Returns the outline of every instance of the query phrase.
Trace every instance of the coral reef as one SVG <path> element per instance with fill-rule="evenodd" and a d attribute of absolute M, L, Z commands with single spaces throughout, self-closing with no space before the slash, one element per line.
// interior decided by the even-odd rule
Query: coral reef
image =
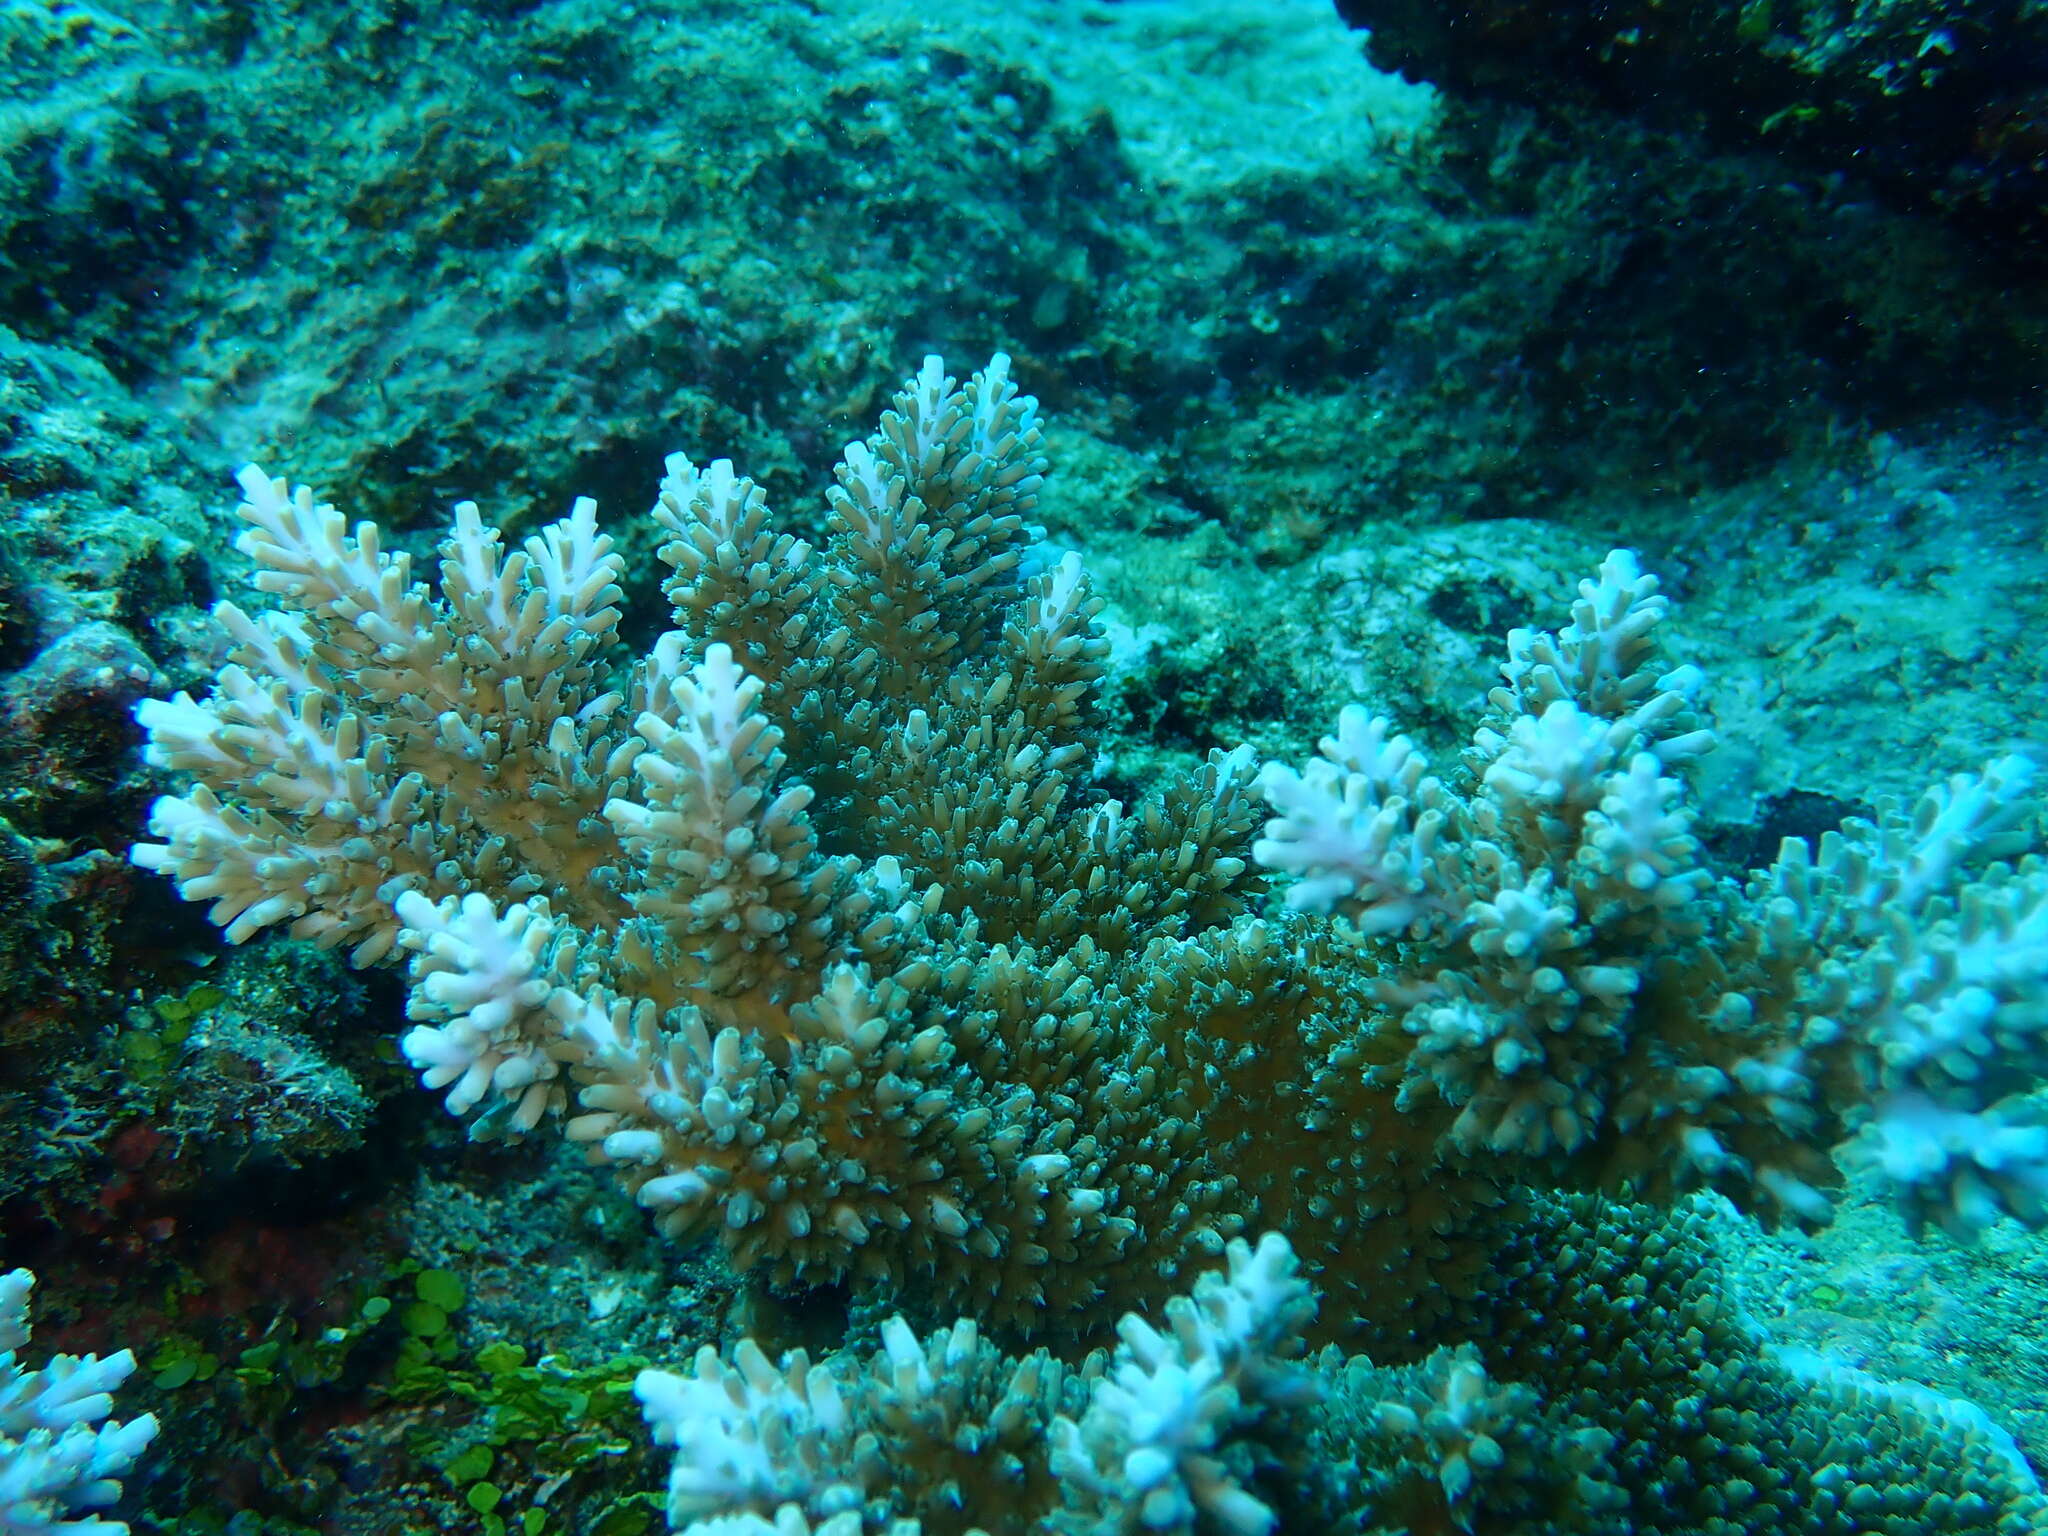
<path fill-rule="evenodd" d="M 1724 165 L 1709 172 L 1654 153 L 1578 155 L 1522 121 L 1433 121 L 1362 67 L 1334 15 L 1309 5 L 1047 9 L 1061 49 L 1022 49 L 1012 8 L 974 0 L 944 12 L 681 0 L 658 15 L 580 1 L 531 10 L 449 4 L 399 27 L 344 0 L 307 0 L 242 16 L 142 0 L 113 17 L 19 6 L 20 46 L 0 52 L 0 83 L 33 106 L 0 127 L 0 323 L 106 360 L 173 429 L 334 486 L 395 538 L 427 501 L 489 487 L 536 508 L 575 489 L 638 496 L 645 444 L 670 431 L 726 446 L 780 499 L 806 483 L 832 438 L 865 422 L 903 354 L 1010 347 L 1074 422 L 1149 461 L 1174 514 L 1242 526 L 1264 558 L 1285 560 L 1366 519 L 1541 511 L 1585 484 L 1716 478 L 1823 439 L 1837 413 L 2023 394 L 2043 332 L 2030 294 L 1979 304 L 1976 274 L 1918 225 Z M 1129 110 L 1142 91 L 1177 105 L 1171 121 Z"/>
<path fill-rule="evenodd" d="M 1800 165 L 1873 183 L 1910 206 L 1939 211 L 1993 235 L 2013 261 L 2031 266 L 2048 199 L 2042 152 L 2048 128 L 2048 96 L 2033 73 L 2008 67 L 2009 50 L 2031 53 L 2048 44 L 2039 9 L 1997 0 L 1873 0 L 1825 9 L 1695 0 L 1682 4 L 1482 4 L 1455 11 L 1398 0 L 1337 0 L 1347 22 L 1370 30 L 1368 54 L 1381 67 L 1457 89 L 1538 103 L 1570 99 L 1701 131 L 1730 148 L 1779 152 Z"/>
<path fill-rule="evenodd" d="M 1299 763 L 1343 703 L 1361 698 L 1410 733 L 1470 832 L 1580 917 L 1559 970 L 1639 963 L 1654 922 L 1580 910 L 1600 881 L 1562 853 L 1531 855 L 1470 825 L 1500 812 L 1483 763 L 1459 755 L 1488 688 L 1501 634 L 1551 624 L 1560 595 L 1618 545 L 1675 600 L 1663 646 L 1702 666 L 1717 746 L 1665 773 L 1716 883 L 1763 878 L 1785 836 L 1874 823 L 1928 773 L 1986 762 L 2041 734 L 2038 287 L 1979 257 L 1981 193 L 2022 190 L 2032 137 L 2019 75 L 2008 104 L 1973 124 L 1962 176 L 1913 183 L 1958 122 L 1954 87 L 2029 61 L 1915 4 L 1541 13 L 1485 93 L 1441 68 L 1442 94 L 1366 68 L 1329 0 L 14 1 L 0 4 L 0 1266 L 39 1274 L 37 1343 L 143 1368 L 121 1390 L 163 1429 L 119 1506 L 98 1513 L 180 1536 L 560 1528 L 640 1536 L 662 1518 L 655 1453 L 629 1391 L 641 1361 L 803 1346 L 851 1400 L 891 1312 L 919 1341 L 964 1316 L 996 1386 L 1041 1342 L 1074 1381 L 1123 1314 L 1192 1290 L 1233 1236 L 1284 1229 L 1325 1300 L 1306 1334 L 1370 1350 L 1373 1413 L 1416 1420 L 1405 1441 L 1273 1412 L 1280 1434 L 1358 1458 L 1366 1484 L 1316 1491 L 1256 1423 L 1219 1427 L 1210 1455 L 1289 1527 L 1620 1521 L 1596 1503 L 1604 1470 L 1589 1438 L 1748 1476 L 1677 1436 L 1641 1435 L 1619 1393 L 1564 1422 L 1558 1397 L 1598 1394 L 1564 1335 L 1599 1297 L 1550 1296 L 1504 1356 L 1504 1273 L 1598 1249 L 1570 1272 L 1627 1298 L 1649 1261 L 1618 1218 L 1582 1207 L 1561 1234 L 1536 1187 L 1606 1183 L 1663 1132 L 1625 1126 L 1616 1095 L 1663 1090 L 1641 1062 L 1691 1030 L 1669 992 L 1755 910 L 1658 955 L 1628 1005 L 1524 994 L 1508 960 L 1456 934 L 1352 933 L 1342 913 L 1279 909 L 1252 850 L 1264 810 L 1236 777 L 1216 858 L 1248 863 L 1177 925 L 1141 909 L 1125 937 L 1030 913 L 1105 870 L 1105 911 L 1127 879 L 1062 829 L 1122 799 L 1116 824 L 1170 834 L 1208 802 L 1187 789 L 1216 747 Z M 956 829 L 930 823 L 953 774 L 1012 784 L 979 748 L 920 777 L 797 719 L 809 687 L 774 676 L 782 637 L 727 630 L 783 734 L 765 803 L 807 786 L 816 860 L 858 859 L 849 889 L 941 884 L 951 904 L 866 959 L 875 996 L 920 956 L 873 1055 L 765 1044 L 732 1138 L 779 1154 L 823 1104 L 830 1144 L 903 1131 L 806 1218 L 853 1204 L 872 1235 L 813 1262 L 774 1224 L 799 1203 L 755 1168 L 735 1176 L 771 1212 L 736 1231 L 707 1197 L 708 1241 L 663 1239 L 600 1165 L 549 1131 L 601 1086 L 550 1015 L 526 1056 L 537 1133 L 516 1141 L 519 1100 L 484 1083 L 469 1144 L 414 1079 L 388 1023 L 404 1009 L 406 965 L 347 970 L 349 944 L 224 948 L 202 907 L 125 859 L 155 796 L 186 784 L 145 765 L 130 704 L 184 688 L 204 698 L 233 638 L 209 615 L 243 588 L 230 474 L 245 459 L 322 485 L 429 576 L 446 506 L 482 502 L 508 548 L 595 493 L 617 541 L 617 628 L 596 639 L 585 700 L 625 695 L 611 716 L 572 724 L 653 766 L 631 669 L 667 622 L 654 551 L 683 539 L 641 515 L 667 445 L 732 456 L 768 495 L 768 526 L 822 547 L 831 462 L 868 430 L 904 358 L 1011 354 L 1055 412 L 1027 583 L 1085 549 L 1107 650 L 1073 732 L 1085 759 L 998 845 L 976 794 Z M 2032 1129 L 1937 1069 L 1887 1077 L 1849 1044 L 1804 1054 L 1827 1079 L 1808 1139 L 1857 1149 L 1804 1177 L 1842 1216 L 1813 1236 L 1755 1229 L 1720 1202 L 1712 1224 L 1774 1334 L 1885 1377 L 1980 1401 L 2040 1464 L 2048 1440 L 2048 1258 L 2019 1224 L 1908 1242 L 1882 1156 L 1934 1171 L 1904 1186 L 1906 1212 L 1932 1225 L 1961 1207 L 1951 1174 L 2026 1197 Z M 1117 1257 L 987 1269 L 923 1261 L 948 1206 L 1003 1236 L 1004 1170 L 966 1169 L 975 1113 L 1068 1135 L 1076 1187 L 1139 1228 Z M 862 1517 L 958 1529 L 927 1440 L 888 1460 Z M 591 815 L 589 852 L 650 890 L 679 877 L 644 837 L 628 855 L 610 801 L 676 813 L 630 766 Z M 547 900 L 553 962 L 580 942 L 598 958 L 631 915 L 574 876 L 529 894 Z M 1004 1489 L 963 1480 L 985 1528 L 1069 1512 L 1071 1496 L 1041 1454 L 1012 1516 Z M 1486 1137 L 1566 1093 L 1578 1151 L 1495 1151 Z M 664 1124 L 640 1188 L 702 1165 L 724 1127 Z M 1716 1397 L 1705 1371 L 1630 1376 L 1661 1421 Z M 874 1090 L 874 1057 L 941 1027 L 951 1051 Z M 1656 1361 L 1692 1360 L 1617 1313 L 1599 1337 Z M 1991 1171 L 1944 1148 L 1957 1129 L 2021 1155 Z M 1761 1038 L 1805 1028 L 1753 975 Z M 466 1300 L 417 1293 L 405 1261 L 461 1275 Z M 1787 1152 L 1698 1109 L 1732 1157 Z M 1962 960 L 1986 952 L 1932 906 L 1917 919 Z M 1085 1389 L 1004 1433 L 1088 1420 Z M 1511 1070 L 1453 1032 L 1402 1028 L 1462 1013 Z M 494 765 L 444 784 L 435 833 Z M 471 937 L 456 910 L 436 942 L 451 966 Z M 869 703 L 851 679 L 819 690 L 826 711 Z M 1878 978 L 1837 933 L 1854 997 Z M 1132 876 L 1171 893 L 1179 850 Z M 518 821 L 517 793 L 485 795 L 493 822 Z M 1429 999 L 1375 995 L 1388 967 Z"/>

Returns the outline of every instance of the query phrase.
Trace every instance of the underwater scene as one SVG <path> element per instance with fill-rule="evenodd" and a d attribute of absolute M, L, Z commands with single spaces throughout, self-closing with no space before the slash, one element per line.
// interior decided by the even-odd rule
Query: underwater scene
<path fill-rule="evenodd" d="M 2048 1536 L 2048 4 L 2011 0 L 0 0 L 0 1536 Z"/>

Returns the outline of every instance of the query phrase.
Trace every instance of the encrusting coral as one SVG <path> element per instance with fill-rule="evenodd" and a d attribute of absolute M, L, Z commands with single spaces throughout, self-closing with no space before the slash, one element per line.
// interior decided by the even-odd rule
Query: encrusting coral
<path fill-rule="evenodd" d="M 1446 1326 L 1510 1294 L 1502 1257 L 1564 1188 L 1664 1201 L 1709 1184 L 1767 1219 L 1825 1220 L 1839 1145 L 1861 1149 L 1920 1217 L 1967 1234 L 2002 1212 L 2041 1218 L 2048 1140 L 2010 1101 L 2039 1076 L 2048 1010 L 2048 866 L 2023 859 L 2031 764 L 2013 756 L 1781 858 L 1744 887 L 1706 865 L 1686 804 L 1685 764 L 1709 746 L 1693 670 L 1659 665 L 1653 632 L 1666 604 L 1625 551 L 1609 556 L 1558 635 L 1519 633 L 1460 775 L 1434 777 L 1413 745 L 1356 709 L 1300 773 L 1230 751 L 1133 809 L 1091 789 L 1090 706 L 1106 649 L 1079 559 L 1043 557 L 1030 519 L 1045 461 L 1035 410 L 998 359 L 962 387 L 932 358 L 837 469 L 823 549 L 772 531 L 760 491 L 726 464 L 671 458 L 656 507 L 676 627 L 636 662 L 617 643 L 621 566 L 587 502 L 510 554 L 473 504 L 458 506 L 435 595 L 364 526 L 250 468 L 242 546 L 275 610 L 218 610 L 237 646 L 212 698 L 144 704 L 151 760 L 199 782 L 158 802 L 139 862 L 168 872 L 238 940 L 274 924 L 368 962 L 411 957 L 409 1059 L 484 1136 L 529 1131 L 554 1114 L 675 1233 L 714 1231 L 736 1262 L 786 1284 L 841 1282 L 932 1324 L 959 1313 L 1006 1337 L 1084 1338 L 1183 1289 L 1249 1231 L 1282 1233 L 1326 1297 L 1317 1326 L 1421 1372 L 1377 1423 L 1415 1422 L 1455 1506 L 1532 1412 L 1493 1355 L 1426 1357 Z M 1121 1486 L 1144 1528 L 1263 1528 L 1222 1490 L 1155 1504 L 1142 1446 L 1112 1456 L 1113 1373 L 1063 1443 L 1061 1485 Z M 733 1362 L 749 1389 L 821 1412 L 800 1363 L 780 1380 L 757 1353 Z M 1071 1418 L 1080 1404 L 1050 1378 L 1021 1395 Z M 1291 878 L 1286 911 L 1264 912 L 1267 870 Z M 782 1518 L 763 1484 L 752 1518 Z M 954 1365 L 994 1348 L 967 1335 Z"/>

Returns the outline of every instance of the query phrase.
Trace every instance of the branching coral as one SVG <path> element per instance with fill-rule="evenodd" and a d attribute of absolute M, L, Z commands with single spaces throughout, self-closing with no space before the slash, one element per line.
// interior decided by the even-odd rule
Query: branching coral
<path fill-rule="evenodd" d="M 134 1371 L 134 1355 L 126 1348 L 108 1357 L 57 1355 L 38 1370 L 27 1371 L 16 1358 L 31 1337 L 26 1308 L 35 1277 L 21 1268 L 0 1277 L 0 1531 L 15 1536 L 47 1532 L 76 1536 L 126 1536 L 128 1525 L 93 1515 L 120 1497 L 120 1482 L 155 1436 L 159 1425 L 151 1413 L 126 1421 L 109 1421 L 113 1392 Z"/>
<path fill-rule="evenodd" d="M 1652 632 L 1667 604 L 1629 554 L 1617 551 L 1583 587 L 1570 624 L 1559 636 L 1515 632 L 1490 717 L 1475 733 L 1462 789 L 1430 775 L 1414 746 L 1354 706 L 1305 771 L 1269 766 L 1262 783 L 1278 814 L 1255 851 L 1262 864 L 1295 875 L 1290 904 L 1348 919 L 1377 1025 L 1357 1051 L 1368 1076 L 1393 1086 L 1405 1112 L 1450 1109 L 1449 1147 L 1543 1166 L 1547 1179 L 1663 1195 L 1685 1186 L 1718 1185 L 1760 1213 L 1824 1222 L 1835 1172 L 1829 1151 L 1852 1125 L 1911 1213 L 1967 1235 L 2007 1211 L 2038 1223 L 2048 1191 L 2048 1131 L 2021 1119 L 2015 1099 L 2048 1061 L 2048 862 L 1986 863 L 2026 846 L 2033 763 L 2016 754 L 1932 788 L 1909 815 L 1892 806 L 1823 839 L 1817 856 L 1796 838 L 1745 889 L 1705 865 L 1679 772 L 1713 741 L 1694 716 L 1695 670 L 1659 671 Z"/>
<path fill-rule="evenodd" d="M 968 1529 L 1033 1536 L 1265 1536 L 1272 1531 L 1355 1532 L 1362 1536 L 1519 1536 L 1587 1530 L 1673 1536 L 1881 1531 L 1946 1536 L 2029 1536 L 2048 1529 L 2048 1503 L 2012 1441 L 1970 1406 L 1767 1346 L 1720 1275 L 1699 1216 L 1578 1199 L 1538 1199 L 1517 1239 L 1503 1246 L 1501 1285 L 1470 1323 L 1488 1342 L 1439 1348 L 1412 1366 L 1385 1366 L 1332 1349 L 1303 1361 L 1299 1345 L 1315 1306 L 1283 1239 L 1231 1243 L 1226 1266 L 1167 1304 L 1167 1331 L 1127 1315 L 1115 1355 L 1097 1349 L 1071 1369 L 1041 1350 L 1008 1359 L 964 1321 L 919 1343 L 899 1317 L 884 1326 L 881 1352 L 769 1363 L 752 1339 L 725 1359 L 707 1345 L 689 1377 L 647 1371 L 638 1387 L 658 1439 L 677 1448 L 668 1504 L 672 1526 L 688 1536 L 902 1536 Z"/>
<path fill-rule="evenodd" d="M 1242 1485 L 1256 1465 L 1256 1428 L 1269 1410 L 1304 1406 L 1317 1395 L 1291 1359 L 1314 1307 L 1286 1241 L 1269 1234 L 1255 1248 L 1240 1239 L 1226 1249 L 1226 1272 L 1203 1275 L 1190 1296 L 1169 1301 L 1164 1334 L 1133 1313 L 1118 1326 L 1124 1341 L 1112 1356 L 1098 1350 L 1072 1370 L 1042 1350 L 1008 1360 L 964 1320 L 920 1343 L 900 1316 L 882 1326 L 883 1350 L 865 1362 L 846 1355 L 815 1368 L 800 1350 L 773 1367 L 752 1339 L 741 1340 L 728 1362 L 706 1345 L 691 1376 L 644 1371 L 637 1388 L 659 1443 L 676 1447 L 667 1509 L 674 1528 L 708 1536 L 725 1520 L 768 1517 L 789 1508 L 824 1532 L 845 1521 L 851 1529 L 946 1528 L 962 1513 L 995 1529 L 1072 1533 L 1214 1529 L 1238 1536 L 1264 1536 L 1276 1526 L 1276 1513 Z"/>
<path fill-rule="evenodd" d="M 1211 973 L 1269 942 L 1218 935 L 1252 883 L 1242 855 L 1255 822 L 1247 757 L 1221 754 L 1189 782 L 1132 813 L 1084 792 L 1083 708 L 1105 650 L 1077 558 L 1025 571 L 1042 456 L 1034 403 L 1016 393 L 1001 359 L 961 389 L 932 361 L 840 467 L 825 551 L 768 532 L 760 492 L 726 465 L 672 459 L 657 507 L 678 628 L 612 687 L 619 564 L 585 504 L 509 557 L 470 503 L 459 509 L 434 599 L 366 525 L 351 539 L 334 511 L 247 470 L 244 547 L 283 606 L 259 617 L 221 606 L 238 648 L 212 699 L 146 705 L 153 760 L 200 776 L 192 792 L 160 802 L 141 862 L 170 871 L 238 939 L 270 923 L 369 960 L 412 953 L 410 1059 L 487 1133 L 529 1129 L 581 1086 L 569 1133 L 613 1165 L 670 1230 L 717 1229 L 737 1258 L 804 1281 L 936 1271 L 939 1298 L 995 1300 L 994 1315 L 1028 1323 L 1093 1301 L 1111 1270 L 1135 1261 L 1161 1274 L 1222 1250 L 1230 1180 L 1190 1175 L 1206 1158 L 1194 1117 L 1159 1113 L 1154 1090 L 1189 1064 L 1175 1022 L 1175 947 L 1195 945 Z"/>
<path fill-rule="evenodd" d="M 1460 773 L 1439 777 L 1389 725 L 1352 709 L 1302 772 L 1226 752 L 1134 809 L 1090 789 L 1090 703 L 1106 649 L 1078 558 L 1043 555 L 1029 521 L 1045 463 L 1036 413 L 1000 358 L 962 387 L 933 358 L 838 468 L 823 548 L 774 533 L 760 491 L 725 464 L 672 459 L 655 508 L 676 627 L 635 661 L 616 642 L 621 565 L 586 502 L 512 554 L 468 503 L 443 547 L 438 595 L 312 495 L 246 470 L 243 540 L 276 610 L 220 609 L 237 648 L 213 698 L 144 705 L 152 761 L 200 780 L 158 804 L 140 862 L 167 871 L 238 940 L 273 924 L 368 961 L 411 957 L 409 1059 L 484 1136 L 529 1131 L 553 1114 L 674 1233 L 714 1232 L 736 1261 L 788 1284 L 839 1281 L 928 1325 L 959 1313 L 1004 1335 L 1098 1336 L 1120 1311 L 1162 1304 L 1252 1224 L 1283 1233 L 1329 1299 L 1315 1328 L 1422 1365 L 1399 1393 L 1441 1498 L 1465 1502 L 1532 1410 L 1486 1357 L 1426 1356 L 1448 1323 L 1499 1296 L 1503 1258 L 1551 1187 L 1657 1199 L 1711 1184 L 1766 1218 L 1826 1219 L 1838 1145 L 1852 1140 L 1896 1183 L 1909 1210 L 1967 1234 L 2003 1211 L 2040 1218 L 2048 1141 L 2013 1105 L 2040 1074 L 2048 1005 L 2048 864 L 1996 862 L 2024 844 L 2031 765 L 2015 756 L 1781 858 L 1744 887 L 1707 864 L 1687 806 L 1686 765 L 1710 746 L 1695 671 L 1656 660 L 1665 601 L 1624 551 L 1610 556 L 1558 635 L 1519 632 Z M 1129 1360 L 1068 1414 L 1063 1481 L 1176 1521 L 1258 1528 L 1210 1457 L 1207 1408 L 1117 1441 L 1100 1412 L 1136 1423 L 1161 1381 L 1199 1371 L 1193 1342 L 1126 1332 Z M 736 1406 L 706 1487 L 745 1490 L 750 1519 L 846 1521 L 834 1407 L 798 1362 L 779 1375 L 758 1353 L 698 1371 Z M 917 1416 L 907 1333 L 889 1344 L 902 1412 Z M 1235 1365 L 1187 1399 L 1229 1417 Z M 1288 910 L 1263 916 L 1264 867 L 1292 880 Z M 1602 1475 L 1586 1469 L 1561 1496 L 1590 1511 Z M 1599 1413 L 1561 1467 L 1596 1458 Z M 1000 1371 L 975 1391 L 1032 1398 Z"/>

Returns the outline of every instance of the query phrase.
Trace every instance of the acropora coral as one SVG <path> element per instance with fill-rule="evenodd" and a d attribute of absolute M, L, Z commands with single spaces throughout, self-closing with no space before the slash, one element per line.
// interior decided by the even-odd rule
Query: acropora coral
<path fill-rule="evenodd" d="M 836 469 L 820 548 L 774 530 L 760 490 L 727 462 L 670 461 L 653 515 L 675 624 L 643 658 L 618 640 L 624 571 L 592 505 L 509 550 L 473 502 L 457 506 L 436 591 L 310 491 L 245 469 L 242 547 L 273 603 L 216 610 L 235 650 L 207 699 L 142 706 L 151 762 L 191 774 L 134 857 L 174 878 L 238 942 L 270 926 L 360 963 L 407 960 L 413 1021 L 403 1049 L 478 1136 L 525 1134 L 556 1118 L 669 1232 L 715 1234 L 738 1267 L 909 1314 L 884 1332 L 884 1357 L 826 1370 L 745 1345 L 642 1387 L 659 1432 L 680 1448 L 670 1516 L 680 1528 L 857 1531 L 952 1507 L 994 1529 L 1271 1529 L 1282 1501 L 1249 1484 L 1282 1470 L 1330 1529 L 1557 1529 L 1626 1508 L 1630 1529 L 2035 1529 L 2042 1517 L 2031 1473 L 1964 1412 L 1804 1374 L 1762 1349 L 1710 1272 L 1685 1193 L 1710 1186 L 1767 1221 L 1824 1221 L 1841 1155 L 1865 1158 L 1917 1218 L 1968 1234 L 2004 1212 L 2039 1221 L 2048 1135 L 2014 1106 L 2039 1075 L 2048 1021 L 2048 863 L 2025 857 L 2032 764 L 2015 754 L 1774 863 L 1744 883 L 1709 864 L 1694 830 L 1685 774 L 1712 742 L 1695 670 L 1666 664 L 1656 646 L 1667 603 L 1632 555 L 1617 550 L 1555 634 L 1515 631 L 1500 686 L 1454 771 L 1434 774 L 1412 742 L 1347 709 L 1318 762 L 1258 770 L 1246 748 L 1127 808 L 1092 784 L 1095 694 L 1108 654 L 1078 556 L 1046 551 L 1030 518 L 1047 464 L 1035 406 L 1000 355 L 963 387 L 936 357 Z M 1313 1477 L 1248 1449 L 1284 1420 L 1356 1464 Z M 1114 1359 L 1097 1354 L 1071 1374 L 1001 1351 L 1034 1335 L 1069 1360 L 1123 1315 Z M 945 1469 L 967 1442 L 1010 1447 L 1013 1470 L 974 1489 Z M 1315 1340 L 1367 1347 L 1376 1361 L 1282 1363 Z M 685 1404 L 722 1395 L 730 1423 L 708 1450 Z"/>
<path fill-rule="evenodd" d="M 132 1374 L 136 1361 L 127 1348 L 105 1357 L 58 1354 L 31 1372 L 17 1358 L 32 1336 L 27 1303 L 36 1278 L 25 1268 L 0 1275 L 0 1531 L 12 1536 L 49 1532 L 70 1536 L 125 1536 L 128 1525 L 94 1515 L 121 1496 L 120 1478 L 127 1474 L 158 1432 L 157 1419 L 149 1413 L 124 1421 L 109 1420 L 113 1392 Z"/>

